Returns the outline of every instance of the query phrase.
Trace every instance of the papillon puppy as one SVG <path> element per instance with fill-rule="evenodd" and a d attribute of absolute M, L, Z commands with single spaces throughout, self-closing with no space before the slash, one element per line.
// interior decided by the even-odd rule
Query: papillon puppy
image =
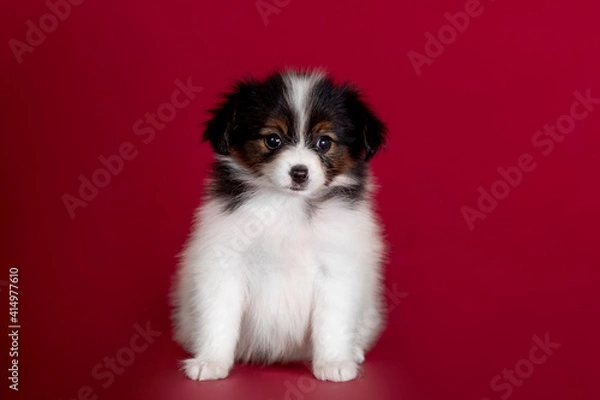
<path fill-rule="evenodd" d="M 183 252 L 172 295 L 175 339 L 193 356 L 183 362 L 182 370 L 192 380 L 211 380 L 225 378 L 236 361 L 268 363 L 310 360 L 314 376 L 319 379 L 340 382 L 355 379 L 365 354 L 381 333 L 384 321 L 382 266 L 384 247 L 381 228 L 372 205 L 373 185 L 368 162 L 384 144 L 387 129 L 352 85 L 336 83 L 322 71 L 284 71 L 260 80 L 249 79 L 237 82 L 212 113 L 212 117 L 206 124 L 203 139 L 211 144 L 216 154 L 204 201 L 197 211 L 193 229 Z"/>

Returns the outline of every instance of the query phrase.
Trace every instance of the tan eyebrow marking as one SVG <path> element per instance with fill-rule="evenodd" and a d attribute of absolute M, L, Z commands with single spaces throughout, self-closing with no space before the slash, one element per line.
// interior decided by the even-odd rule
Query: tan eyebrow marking
<path fill-rule="evenodd" d="M 318 123 L 311 129 L 312 134 L 314 135 L 325 134 L 325 133 L 333 139 L 336 140 L 337 136 L 334 130 L 333 124 L 329 121 L 322 121 Z"/>
<path fill-rule="evenodd" d="M 258 132 L 262 135 L 266 135 L 270 133 L 269 129 L 273 130 L 274 129 L 283 134 L 287 134 L 288 128 L 287 130 L 287 125 L 283 119 L 275 118 L 271 118 L 266 121 L 264 127 Z"/>

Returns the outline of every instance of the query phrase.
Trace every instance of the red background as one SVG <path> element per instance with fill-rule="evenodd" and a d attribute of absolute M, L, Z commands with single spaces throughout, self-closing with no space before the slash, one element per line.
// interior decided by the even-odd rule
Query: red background
<path fill-rule="evenodd" d="M 6 330 L 8 267 L 20 267 L 20 392 L 9 392 L 9 398 L 74 399 L 82 386 L 89 386 L 100 399 L 306 398 L 501 399 L 489 385 L 493 377 L 528 356 L 534 334 L 562 345 L 511 394 L 513 399 L 598 399 L 599 326 L 598 267 L 600 105 L 546 156 L 531 144 L 534 133 L 570 110 L 575 90 L 600 98 L 600 31 L 596 1 L 563 0 L 481 1 L 483 12 L 417 75 L 407 56 L 409 51 L 424 52 L 426 31 L 434 34 L 447 23 L 444 14 L 465 10 L 465 1 L 356 1 L 278 0 L 279 10 L 264 23 L 254 1 L 84 1 L 19 64 L 8 44 L 11 37 L 24 42 L 29 18 L 36 24 L 48 10 L 43 0 L 5 2 L 0 23 L 2 75 L 1 107 L 2 219 L 2 330 Z M 285 66 L 323 66 L 338 78 L 359 84 L 391 131 L 388 147 L 372 163 L 382 187 L 377 200 L 391 246 L 386 287 L 403 293 L 389 314 L 389 327 L 375 349 L 368 354 L 361 379 L 345 384 L 314 382 L 305 367 L 236 367 L 227 381 L 191 382 L 177 371 L 177 360 L 186 356 L 171 340 L 166 297 L 178 254 L 187 234 L 211 157 L 209 146 L 199 144 L 199 125 L 228 83 L 249 73 L 259 76 Z M 531 154 L 538 166 L 483 220 L 476 220 L 471 232 L 461 213 L 461 206 L 477 207 L 479 185 L 488 190 L 499 177 L 497 167 L 508 168 L 524 153 Z M 101 165 L 97 157 L 114 155 L 123 142 L 133 142 L 139 154 L 71 220 L 61 198 L 66 193 L 77 196 L 80 174 L 89 178 Z M 188 80 L 204 90 L 146 145 L 132 132 L 134 122 L 170 99 L 177 79 Z M 163 333 L 106 389 L 90 375 L 93 367 L 129 344 L 136 323 L 146 325 Z M 2 393 L 7 393 L 8 338 L 2 334 Z"/>

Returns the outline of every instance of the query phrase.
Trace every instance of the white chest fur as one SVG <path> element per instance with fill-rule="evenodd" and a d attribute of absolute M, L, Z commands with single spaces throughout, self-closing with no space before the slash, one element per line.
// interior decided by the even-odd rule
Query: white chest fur
<path fill-rule="evenodd" d="M 238 212 L 242 220 L 252 221 L 245 226 L 241 226 L 237 234 L 245 238 L 247 246 L 240 254 L 239 262 L 245 276 L 247 295 L 243 314 L 240 339 L 238 347 L 238 357 L 244 360 L 257 359 L 272 360 L 306 358 L 309 345 L 310 316 L 313 304 L 314 284 L 319 275 L 315 228 L 307 213 L 304 202 L 297 198 L 271 196 L 267 198 L 257 198 Z"/>

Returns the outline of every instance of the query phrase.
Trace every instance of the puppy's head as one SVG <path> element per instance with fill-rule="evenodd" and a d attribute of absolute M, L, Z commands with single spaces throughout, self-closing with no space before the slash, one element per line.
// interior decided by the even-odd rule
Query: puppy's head
<path fill-rule="evenodd" d="M 365 163 L 372 158 L 384 143 L 386 130 L 383 124 L 363 101 L 355 88 L 348 84 L 337 84 L 321 72 L 296 73 L 292 71 L 271 75 L 262 81 L 248 80 L 237 82 L 221 104 L 213 112 L 213 116 L 207 123 L 203 138 L 210 142 L 216 153 L 240 167 L 239 171 L 261 183 L 280 190 L 301 195 L 310 195 L 324 188 L 352 184 L 363 171 Z"/>

